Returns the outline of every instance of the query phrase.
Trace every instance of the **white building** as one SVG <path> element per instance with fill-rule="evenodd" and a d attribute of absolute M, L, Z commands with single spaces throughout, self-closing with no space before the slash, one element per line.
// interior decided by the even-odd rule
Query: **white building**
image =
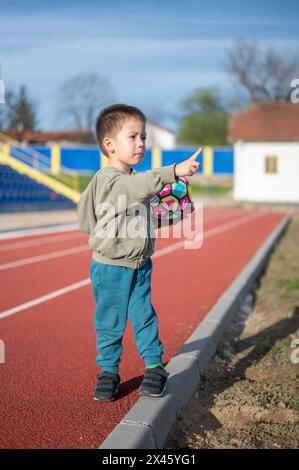
<path fill-rule="evenodd" d="M 175 133 L 168 128 L 160 125 L 147 118 L 146 127 L 146 134 L 147 132 L 146 144 L 147 148 L 151 148 L 157 146 L 161 148 L 161 149 L 170 150 L 174 149 L 176 146 L 176 138 Z"/>
<path fill-rule="evenodd" d="M 288 202 L 299 203 L 299 104 L 285 103 L 266 103 L 262 102 L 254 105 L 242 112 L 232 117 L 229 126 L 229 135 L 234 144 L 234 199 L 240 201 L 277 202 L 281 203 Z"/>

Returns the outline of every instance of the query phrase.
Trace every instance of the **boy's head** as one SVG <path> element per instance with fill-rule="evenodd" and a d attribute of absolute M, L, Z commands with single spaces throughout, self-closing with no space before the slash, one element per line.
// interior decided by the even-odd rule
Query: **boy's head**
<path fill-rule="evenodd" d="M 146 137 L 145 128 L 146 118 L 142 111 L 135 107 L 122 104 L 115 104 L 103 109 L 98 116 L 96 120 L 96 136 L 98 144 L 101 150 L 106 156 L 112 160 L 119 160 L 130 166 L 140 162 L 145 152 L 145 141 Z"/>

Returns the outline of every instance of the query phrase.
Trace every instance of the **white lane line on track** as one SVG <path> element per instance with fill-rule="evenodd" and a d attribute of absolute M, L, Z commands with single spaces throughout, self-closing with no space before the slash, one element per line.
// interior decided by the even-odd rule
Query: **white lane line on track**
<path fill-rule="evenodd" d="M 47 301 L 59 296 L 80 288 L 90 284 L 90 279 L 85 279 L 61 289 L 54 291 L 49 294 L 40 297 L 33 300 L 12 308 L 5 311 L 0 314 L 0 319 L 17 313 L 25 309 L 29 308 Z"/>
<path fill-rule="evenodd" d="M 37 245 L 38 246 L 44 244 L 62 241 L 79 238 L 83 236 L 85 234 L 78 232 L 74 233 L 73 233 L 62 235 L 57 235 L 31 240 L 20 242 L 15 242 L 9 243 L 2 245 L 0 245 L 0 251 L 5 251 L 23 248 L 35 246 Z"/>
<path fill-rule="evenodd" d="M 4 232 L 0 232 L 0 240 L 4 240 L 12 238 L 17 238 L 35 235 L 51 233 L 68 231 L 79 230 L 78 223 L 74 222 L 76 223 L 64 224 L 48 227 L 31 228 L 20 230 L 16 230 Z"/>
<path fill-rule="evenodd" d="M 244 211 L 240 212 L 232 211 L 225 211 L 225 214 L 221 213 L 213 214 L 215 213 L 208 212 L 208 215 L 205 210 L 204 212 L 205 212 L 204 220 L 209 223 L 212 222 L 219 221 L 225 219 L 229 219 L 230 217 L 234 217 L 236 218 L 241 216 Z"/>
<path fill-rule="evenodd" d="M 261 213 L 254 215 L 250 214 L 232 221 L 226 223 L 214 228 L 204 231 L 203 236 L 203 240 L 219 233 L 229 230 L 242 224 L 248 222 L 257 218 L 261 216 Z M 159 250 L 153 254 L 152 258 L 155 258 L 164 255 L 181 248 L 185 247 L 186 240 L 183 240 L 166 247 Z M 200 235 L 196 235 L 195 239 L 191 241 L 188 241 L 188 245 L 192 247 L 192 244 L 196 245 L 201 238 L 201 233 Z"/>
<path fill-rule="evenodd" d="M 84 244 L 76 247 L 56 251 L 49 253 L 44 254 L 22 259 L 0 265 L 0 271 L 16 268 L 30 264 L 50 260 L 58 257 L 71 255 L 82 251 L 90 249 L 88 245 Z M 170 252 L 184 244 L 186 240 L 174 244 L 164 250 L 168 250 Z M 229 224 L 239 221 L 243 217 L 239 217 L 228 223 Z M 73 237 L 75 238 L 79 236 L 79 234 L 71 234 L 69 237 Z M 18 242 L 21 243 L 30 243 L 30 241 L 25 242 Z M 54 238 L 56 237 L 47 237 L 47 239 Z M 250 217 L 256 217 L 256 215 L 252 216 L 250 213 Z M 38 242 L 37 240 L 33 240 L 31 242 Z M 207 232 L 204 232 L 204 237 Z M 247 214 L 245 218 L 249 217 Z M 190 247 L 190 243 L 194 242 L 188 242 Z M 0 252 L 2 247 L 0 245 Z M 162 234 L 163 229 L 161 229 Z M 68 237 L 68 235 L 64 236 Z M 222 227 L 223 225 L 219 226 Z"/>
<path fill-rule="evenodd" d="M 6 270 L 30 264 L 48 260 L 56 258 L 70 255 L 78 253 L 83 251 L 90 250 L 89 245 L 82 245 L 75 247 L 57 251 L 43 255 L 36 256 L 0 265 L 0 271 Z"/>
<path fill-rule="evenodd" d="M 69 292 L 86 286 L 90 284 L 90 278 L 88 278 L 71 285 L 70 285 L 58 290 L 51 293 L 38 298 L 7 310 L 0 313 L 0 319 L 7 317 L 51 299 L 59 296 Z M 211 229 L 204 233 L 204 237 L 210 237 L 219 233 L 226 231 L 250 221 L 264 214 L 260 214 L 256 215 L 252 215 L 239 218 L 239 221 L 232 222 L 224 224 L 223 225 L 213 229 Z M 157 251 L 152 257 L 158 257 L 167 254 L 171 251 L 175 251 L 172 249 L 164 248 Z M 175 249 L 180 249 L 183 245 L 184 242 L 179 242 L 173 245 L 177 246 Z"/>

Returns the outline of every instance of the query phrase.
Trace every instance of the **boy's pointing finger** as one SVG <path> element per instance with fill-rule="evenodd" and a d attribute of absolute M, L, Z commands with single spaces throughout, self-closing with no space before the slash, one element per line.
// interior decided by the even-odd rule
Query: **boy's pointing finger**
<path fill-rule="evenodd" d="M 197 156 L 201 153 L 202 149 L 203 148 L 200 148 L 188 159 L 192 161 L 196 160 Z"/>

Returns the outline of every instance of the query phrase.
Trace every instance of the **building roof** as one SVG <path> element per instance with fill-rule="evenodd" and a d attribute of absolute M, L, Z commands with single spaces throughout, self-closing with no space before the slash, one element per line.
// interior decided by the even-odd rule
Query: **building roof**
<path fill-rule="evenodd" d="M 31 142 L 43 144 L 49 141 L 72 140 L 79 140 L 85 137 L 87 137 L 92 133 L 87 130 L 85 131 L 49 131 L 45 132 L 41 131 L 25 131 L 23 136 L 23 140 L 30 143 Z M 17 131 L 13 129 L 14 130 L 7 130 L 2 133 L 14 139 L 18 137 Z"/>
<path fill-rule="evenodd" d="M 232 116 L 229 123 L 229 137 L 231 141 L 236 141 L 240 140 L 245 141 L 299 141 L 299 104 L 276 102 L 261 102 L 253 105 L 242 112 Z"/>

